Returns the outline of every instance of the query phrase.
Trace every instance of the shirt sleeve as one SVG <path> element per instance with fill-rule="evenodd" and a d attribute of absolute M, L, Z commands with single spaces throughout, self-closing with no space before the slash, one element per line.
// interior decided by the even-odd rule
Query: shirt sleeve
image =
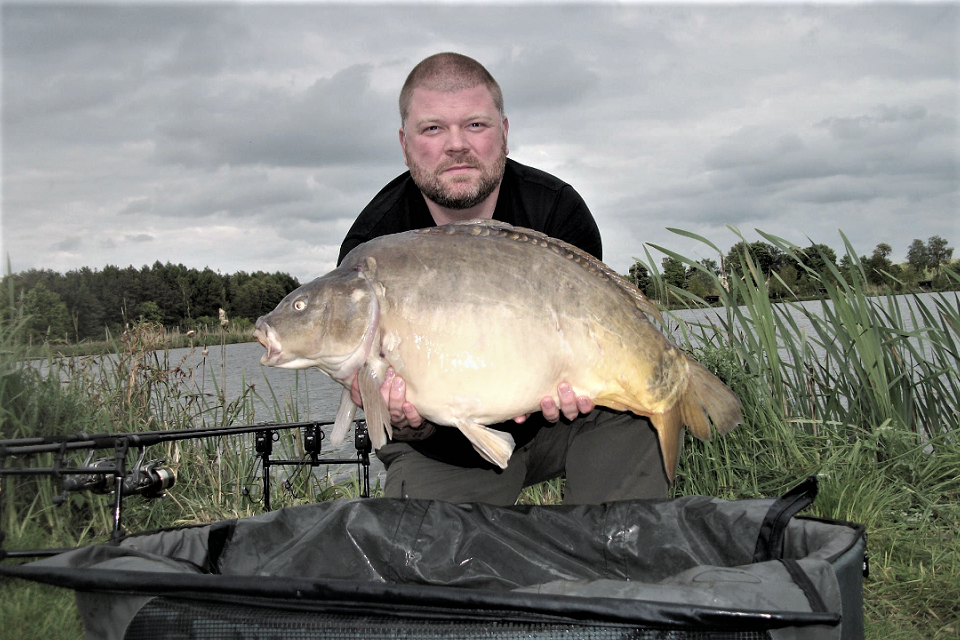
<path fill-rule="evenodd" d="M 548 220 L 548 228 L 544 232 L 553 237 L 557 238 L 575 246 L 592 255 L 602 261 L 602 241 L 598 226 L 583 198 L 569 185 L 565 185 L 560 192 L 555 210 Z"/>

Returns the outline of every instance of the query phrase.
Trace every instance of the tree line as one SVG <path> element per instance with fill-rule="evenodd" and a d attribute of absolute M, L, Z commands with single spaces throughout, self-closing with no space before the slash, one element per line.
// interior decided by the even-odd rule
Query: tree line
<path fill-rule="evenodd" d="M 251 327 L 258 317 L 270 311 L 291 291 L 300 286 L 298 280 L 286 273 L 246 272 L 224 275 L 207 268 L 200 270 L 179 264 L 157 262 L 150 266 L 121 268 L 111 265 L 99 270 L 83 268 L 62 274 L 49 270 L 31 270 L 5 276 L 0 284 L 8 300 L 0 306 L 0 312 L 5 320 L 22 317 L 26 334 L 32 340 L 75 342 L 86 340 L 102 340 L 108 334 L 116 336 L 126 327 L 139 322 L 151 322 L 186 331 L 219 326 L 221 308 L 226 313 L 233 328 Z"/>
<path fill-rule="evenodd" d="M 143 268 L 108 266 L 100 270 L 83 268 L 62 274 L 49 270 L 31 270 L 5 276 L 0 283 L 9 300 L 0 306 L 0 320 L 23 317 L 24 329 L 29 339 L 74 342 L 103 339 L 107 334 L 117 336 L 126 327 L 143 321 L 184 330 L 219 327 L 221 309 L 225 312 L 233 328 L 250 329 L 257 318 L 271 311 L 285 296 L 301 284 L 287 273 L 241 272 L 225 276 L 208 268 L 201 270 L 159 261 Z M 816 282 L 808 277 L 806 267 L 820 274 L 829 273 L 830 265 L 843 273 L 860 265 L 869 283 L 878 287 L 947 289 L 951 283 L 944 270 L 958 266 L 951 263 L 953 248 L 939 235 L 924 241 L 916 239 L 909 245 L 906 264 L 894 264 L 889 258 L 893 248 L 880 242 L 870 256 L 851 257 L 849 252 L 838 260 L 835 251 L 825 244 L 813 244 L 790 254 L 767 242 L 736 242 L 720 260 L 702 259 L 695 268 L 672 256 L 662 258 L 660 276 L 665 283 L 707 299 L 721 292 L 715 290 L 717 280 L 707 273 L 719 276 L 720 281 L 742 271 L 747 258 L 766 280 L 771 297 L 813 296 L 819 293 Z M 652 298 L 656 293 L 648 266 L 637 259 L 626 276 Z"/>
<path fill-rule="evenodd" d="M 725 255 L 720 257 L 721 263 L 709 258 L 700 260 L 697 267 L 688 265 L 674 256 L 663 257 L 659 274 L 664 283 L 687 291 L 705 299 L 721 293 L 715 290 L 717 279 L 709 276 L 707 272 L 719 277 L 720 281 L 744 271 L 747 259 L 767 282 L 770 296 L 776 298 L 817 295 L 819 284 L 808 276 L 807 268 L 821 274 L 829 274 L 833 266 L 841 275 L 861 267 L 869 284 L 879 288 L 885 287 L 895 291 L 914 289 L 946 289 L 952 286 L 946 270 L 958 271 L 958 265 L 952 263 L 953 249 L 943 237 L 936 235 L 925 241 L 914 239 L 909 247 L 905 264 L 895 264 L 889 259 L 893 248 L 887 243 L 879 243 L 870 256 L 846 253 L 838 261 L 836 252 L 827 245 L 814 243 L 791 254 L 770 243 L 760 241 L 749 243 L 741 241 L 733 245 Z M 647 264 L 637 259 L 626 276 L 648 295 L 655 295 L 653 279 Z"/>

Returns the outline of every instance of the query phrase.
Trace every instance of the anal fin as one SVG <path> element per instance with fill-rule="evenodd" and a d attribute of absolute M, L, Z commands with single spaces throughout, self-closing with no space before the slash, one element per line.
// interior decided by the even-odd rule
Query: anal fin
<path fill-rule="evenodd" d="M 506 468 L 515 447 L 515 441 L 509 433 L 498 431 L 474 422 L 459 420 L 455 425 L 468 439 L 477 451 L 483 458 L 502 469 Z"/>
<path fill-rule="evenodd" d="M 684 428 L 681 412 L 676 407 L 666 412 L 658 414 L 651 414 L 649 418 L 657 433 L 659 443 L 665 471 L 671 486 L 675 478 Z"/>

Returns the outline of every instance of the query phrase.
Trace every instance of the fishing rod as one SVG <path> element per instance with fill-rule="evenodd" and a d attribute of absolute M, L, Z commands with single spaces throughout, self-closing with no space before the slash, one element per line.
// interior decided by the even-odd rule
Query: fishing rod
<path fill-rule="evenodd" d="M 140 432 L 88 434 L 84 433 L 6 440 L 0 440 L 0 452 L 9 455 L 26 455 L 40 453 L 52 453 L 61 450 L 113 448 L 117 439 L 123 439 L 135 444 L 145 446 L 166 442 L 190 439 L 235 435 L 260 431 L 276 431 L 313 425 L 320 426 L 330 426 L 332 421 L 315 421 L 311 422 L 276 423 L 261 423 L 253 425 L 244 425 Z"/>
<path fill-rule="evenodd" d="M 149 499 L 161 498 L 176 481 L 176 472 L 162 459 L 145 461 L 146 448 L 158 444 L 177 441 L 232 436 L 253 433 L 255 452 L 263 467 L 262 477 L 264 510 L 271 511 L 270 486 L 270 468 L 276 466 L 311 466 L 338 464 L 357 464 L 361 498 L 370 496 L 369 467 L 372 448 L 365 420 L 354 420 L 354 444 L 357 452 L 354 458 L 321 458 L 322 441 L 325 437 L 322 427 L 332 425 L 331 421 L 294 422 L 110 434 L 106 433 L 92 434 L 83 433 L 31 438 L 0 440 L 0 495 L 6 491 L 6 477 L 11 476 L 40 475 L 52 476 L 61 480 L 63 493 L 53 499 L 55 504 L 63 504 L 70 492 L 82 491 L 113 496 L 113 525 L 110 539 L 116 541 L 123 536 L 122 521 L 124 497 L 134 495 Z M 302 429 L 304 451 L 309 457 L 305 459 L 273 459 L 273 443 L 278 440 L 280 430 Z M 54 555 L 65 549 L 4 551 L 3 534 L 0 530 L 0 558 Z M 50 466 L 8 466 L 8 461 L 21 462 L 22 458 L 52 453 L 54 463 Z M 84 450 L 89 453 L 82 465 L 72 466 L 66 462 L 67 453 Z M 138 460 L 127 470 L 127 457 L 134 448 L 139 450 Z M 95 451 L 113 449 L 113 455 L 93 460 Z"/>

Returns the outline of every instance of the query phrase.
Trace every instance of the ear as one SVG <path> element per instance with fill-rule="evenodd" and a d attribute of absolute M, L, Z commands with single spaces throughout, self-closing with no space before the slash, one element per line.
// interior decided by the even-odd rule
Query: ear
<path fill-rule="evenodd" d="M 504 151 L 505 155 L 509 155 L 508 141 L 508 137 L 509 123 L 508 119 L 505 115 L 502 120 L 502 125 L 504 141 Z"/>
<path fill-rule="evenodd" d="M 405 144 L 405 134 L 403 126 L 399 130 L 399 140 L 404 159 L 404 164 L 409 167 L 409 163 L 407 159 L 406 149 Z"/>

